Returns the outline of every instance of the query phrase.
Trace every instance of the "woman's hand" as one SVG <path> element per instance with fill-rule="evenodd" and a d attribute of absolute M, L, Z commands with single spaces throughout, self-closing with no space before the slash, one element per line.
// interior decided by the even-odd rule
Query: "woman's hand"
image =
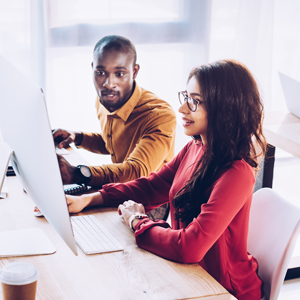
<path fill-rule="evenodd" d="M 66 197 L 69 213 L 77 213 L 81 211 L 86 207 L 85 202 L 86 204 L 86 200 L 84 196 L 85 195 L 78 196 L 66 195 Z"/>
<path fill-rule="evenodd" d="M 99 192 L 95 192 L 97 193 L 85 194 L 79 196 L 65 195 L 66 197 L 69 213 L 77 213 L 81 211 L 86 207 L 88 206 L 92 206 L 96 205 L 101 206 L 103 205 L 103 198 L 101 193 Z"/>
<path fill-rule="evenodd" d="M 125 201 L 123 204 L 119 205 L 118 210 L 119 215 L 123 215 L 122 216 L 126 224 L 130 227 L 129 220 L 131 216 L 135 213 L 140 213 L 145 214 L 145 210 L 143 205 L 135 202 L 131 200 L 127 200 L 129 201 Z"/>

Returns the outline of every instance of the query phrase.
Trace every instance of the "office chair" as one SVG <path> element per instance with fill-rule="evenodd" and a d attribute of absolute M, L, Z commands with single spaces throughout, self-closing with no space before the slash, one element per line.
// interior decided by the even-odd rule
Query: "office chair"
<path fill-rule="evenodd" d="M 270 188 L 263 188 L 254 193 L 250 213 L 248 241 L 248 252 L 256 258 L 259 266 L 258 270 L 258 274 L 264 283 L 265 300 L 276 300 L 279 294 L 298 236 L 300 232 L 300 209 L 285 200 Z"/>

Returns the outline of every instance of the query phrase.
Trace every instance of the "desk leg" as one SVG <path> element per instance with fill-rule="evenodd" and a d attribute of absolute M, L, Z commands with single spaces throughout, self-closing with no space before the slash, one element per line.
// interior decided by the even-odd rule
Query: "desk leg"
<path fill-rule="evenodd" d="M 268 144 L 267 146 L 267 150 L 265 155 L 264 162 L 263 174 L 262 187 L 267 187 L 272 188 L 273 182 L 274 165 L 275 161 L 275 150 L 276 148 L 272 145 Z"/>

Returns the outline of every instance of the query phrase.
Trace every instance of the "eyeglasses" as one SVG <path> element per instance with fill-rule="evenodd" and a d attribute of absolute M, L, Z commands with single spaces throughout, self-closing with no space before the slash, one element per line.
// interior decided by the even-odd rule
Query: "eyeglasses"
<path fill-rule="evenodd" d="M 195 99 L 191 97 L 188 97 L 186 92 L 182 91 L 183 92 L 178 92 L 179 101 L 182 106 L 186 101 L 189 109 L 193 112 L 195 112 L 197 109 L 198 105 L 203 103 L 203 101 L 200 101 Z"/>

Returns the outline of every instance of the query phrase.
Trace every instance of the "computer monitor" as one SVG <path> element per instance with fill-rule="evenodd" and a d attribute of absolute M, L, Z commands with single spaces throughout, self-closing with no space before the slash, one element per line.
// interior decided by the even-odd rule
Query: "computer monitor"
<path fill-rule="evenodd" d="M 11 158 L 11 163 L 24 188 L 34 202 L 39 208 L 49 222 L 73 252 L 76 256 L 78 253 L 72 229 L 58 162 L 43 93 L 41 89 L 14 66 L 0 55 L 0 127 L 2 134 L 4 140 L 14 152 Z M 3 174 L 0 174 L 1 179 Z"/>
<path fill-rule="evenodd" d="M 299 118 L 300 118 L 300 82 L 280 72 L 278 72 L 282 87 L 286 103 L 289 111 L 293 114 Z"/>

